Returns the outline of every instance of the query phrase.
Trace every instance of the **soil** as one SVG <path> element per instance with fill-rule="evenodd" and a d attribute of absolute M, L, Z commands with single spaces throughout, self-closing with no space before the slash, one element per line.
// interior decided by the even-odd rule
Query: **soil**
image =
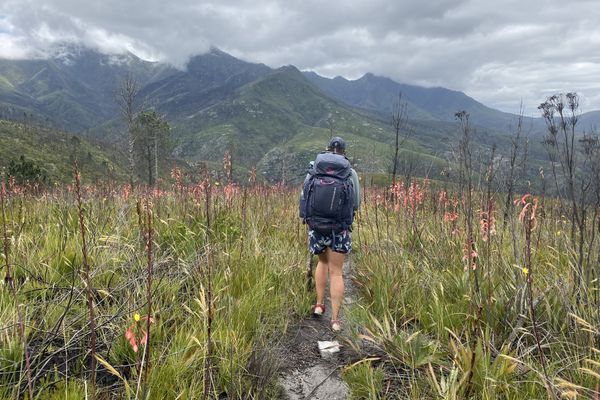
<path fill-rule="evenodd" d="M 341 372 L 344 367 L 364 357 L 364 352 L 350 345 L 353 340 L 350 336 L 352 330 L 344 319 L 344 311 L 353 301 L 355 290 L 351 277 L 352 269 L 352 263 L 347 261 L 344 266 L 345 298 L 340 314 L 343 325 L 342 331 L 336 334 L 332 331 L 330 325 L 330 298 L 327 290 L 325 302 L 327 309 L 324 315 L 320 317 L 314 317 L 307 309 L 307 317 L 289 326 L 278 352 L 278 360 L 281 367 L 280 374 L 280 383 L 284 392 L 284 398 L 292 400 L 308 399 L 321 400 L 346 399 L 350 397 L 350 390 L 346 384 L 341 378 Z M 321 357 L 318 347 L 318 341 L 339 341 L 341 351 L 327 358 Z"/>

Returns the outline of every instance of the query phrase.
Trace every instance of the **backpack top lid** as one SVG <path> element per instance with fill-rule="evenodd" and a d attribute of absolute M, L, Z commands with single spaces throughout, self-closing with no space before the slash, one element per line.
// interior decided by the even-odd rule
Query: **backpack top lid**
<path fill-rule="evenodd" d="M 328 152 L 324 152 L 317 155 L 313 166 L 312 175 L 322 175 L 333 176 L 342 179 L 347 179 L 351 174 L 351 168 L 349 160 L 344 155 Z"/>

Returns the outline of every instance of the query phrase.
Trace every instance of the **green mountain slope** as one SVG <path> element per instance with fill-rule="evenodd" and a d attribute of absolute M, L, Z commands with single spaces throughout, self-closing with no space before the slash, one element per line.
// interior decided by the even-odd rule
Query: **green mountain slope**
<path fill-rule="evenodd" d="M 324 147 L 332 133 L 343 136 L 349 141 L 349 154 L 358 168 L 365 172 L 385 173 L 391 168 L 394 138 L 389 122 L 390 110 L 400 90 L 408 104 L 409 122 L 407 128 L 412 131 L 411 139 L 404 144 L 402 155 L 403 169 L 413 174 L 435 176 L 455 161 L 458 127 L 453 115 L 460 110 L 468 110 L 477 129 L 476 142 L 486 152 L 494 143 L 498 148 L 497 154 L 505 159 L 510 150 L 509 126 L 516 123 L 517 117 L 487 107 L 462 93 L 440 88 L 425 88 L 403 84 L 369 74 L 353 82 L 343 78 L 327 79 L 312 73 L 301 74 L 293 65 L 273 70 L 265 65 L 245 62 L 215 49 L 191 59 L 185 70 L 177 70 L 165 64 L 146 62 L 132 55 L 104 55 L 88 49 L 73 47 L 48 60 L 0 60 L 0 118 L 23 122 L 27 126 L 59 127 L 111 145 L 124 145 L 128 138 L 114 96 L 124 76 L 128 74 L 136 78 L 141 89 L 137 103 L 163 114 L 171 126 L 171 137 L 174 147 L 172 158 L 193 163 L 204 160 L 218 166 L 226 150 L 232 151 L 234 164 L 243 172 L 257 165 L 262 174 L 274 180 L 301 179 L 308 161 Z M 529 148 L 531 161 L 544 158 L 537 140 L 533 140 Z M 530 119 L 525 124 L 532 137 L 539 129 L 540 120 Z M 593 112 L 581 117 L 589 126 L 598 119 Z M 39 158 L 30 146 L 32 157 Z M 19 145 L 7 142 L 6 147 Z M 15 135 L 23 134 L 17 129 Z"/>
<path fill-rule="evenodd" d="M 72 46 L 53 58 L 45 60 L 0 60 L 0 112 L 4 118 L 19 119 L 19 113 L 31 114 L 35 120 L 48 120 L 56 126 L 73 131 L 83 131 L 98 125 L 114 117 L 118 110 L 115 93 L 124 77 L 128 74 L 134 75 L 142 87 L 153 80 L 175 70 L 165 65 L 143 61 L 132 54 L 118 55 L 104 55 L 89 49 Z"/>
<path fill-rule="evenodd" d="M 140 97 L 146 100 L 148 104 L 159 108 L 168 115 L 171 119 L 184 118 L 224 99 L 231 95 L 236 89 L 269 73 L 272 69 L 262 64 L 255 64 L 242 61 L 216 49 L 212 49 L 208 53 L 191 58 L 184 71 L 174 71 L 162 79 L 153 81 L 145 86 L 140 93 Z"/>
<path fill-rule="evenodd" d="M 368 73 L 356 80 L 350 80 L 340 77 L 329 79 L 312 72 L 304 72 L 308 79 L 325 92 L 346 104 L 378 112 L 386 116 L 390 115 L 393 106 L 398 100 L 398 94 L 402 92 L 402 103 L 406 102 L 409 118 L 415 120 L 433 120 L 453 122 L 457 111 L 466 111 L 470 114 L 472 123 L 491 129 L 504 130 L 516 119 L 514 115 L 496 110 L 486 106 L 461 92 L 438 87 L 428 88 L 398 83 L 388 78 L 378 76 Z M 537 131 L 543 128 L 543 122 L 538 118 L 525 118 L 527 124 L 532 124 Z"/>
<path fill-rule="evenodd" d="M 0 170 L 8 174 L 8 169 L 11 164 L 22 164 L 23 160 L 39 168 L 46 179 L 46 183 L 59 182 L 71 182 L 73 177 L 73 160 L 77 158 L 83 178 L 88 182 L 116 180 L 125 181 L 127 174 L 125 167 L 127 158 L 120 152 L 105 145 L 94 143 L 81 137 L 55 131 L 51 131 L 8 121 L 0 120 Z"/>
<path fill-rule="evenodd" d="M 334 120 L 334 134 L 343 135 L 349 143 L 349 153 L 358 167 L 366 171 L 386 172 L 392 156 L 390 144 L 394 140 L 388 127 L 380 121 L 331 98 L 313 85 L 294 67 L 283 67 L 238 89 L 225 100 L 177 122 L 176 128 L 178 144 L 175 155 L 191 161 L 200 160 L 219 161 L 227 149 L 232 151 L 234 162 L 247 168 L 258 166 L 260 172 L 274 180 L 287 179 L 297 179 L 302 176 L 308 163 L 317 152 L 323 150 L 330 137 L 329 120 Z M 416 140 L 411 140 L 405 145 L 411 152 L 425 156 L 428 151 Z M 445 164 L 444 160 L 433 156 L 437 165 Z"/>

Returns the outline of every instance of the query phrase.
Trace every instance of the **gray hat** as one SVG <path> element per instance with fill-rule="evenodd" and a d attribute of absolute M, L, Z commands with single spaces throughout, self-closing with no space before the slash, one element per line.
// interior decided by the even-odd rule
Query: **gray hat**
<path fill-rule="evenodd" d="M 328 146 L 328 150 L 330 151 L 334 151 L 341 153 L 345 153 L 346 147 L 346 143 L 341 137 L 337 136 L 331 139 Z"/>

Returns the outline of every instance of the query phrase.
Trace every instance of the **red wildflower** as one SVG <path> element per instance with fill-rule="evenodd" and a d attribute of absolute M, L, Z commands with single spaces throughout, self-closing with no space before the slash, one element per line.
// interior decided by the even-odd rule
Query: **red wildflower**
<path fill-rule="evenodd" d="M 140 344 L 144 346 L 147 342 L 148 335 L 146 330 L 143 328 L 147 325 L 141 321 L 148 321 L 148 318 L 150 323 L 154 323 L 154 319 L 150 317 L 146 316 L 141 317 L 136 313 L 134 316 L 134 321 L 128 328 L 125 333 L 125 337 L 129 342 L 134 352 L 136 352 L 139 350 L 138 343 L 138 339 L 141 334 Z"/>

